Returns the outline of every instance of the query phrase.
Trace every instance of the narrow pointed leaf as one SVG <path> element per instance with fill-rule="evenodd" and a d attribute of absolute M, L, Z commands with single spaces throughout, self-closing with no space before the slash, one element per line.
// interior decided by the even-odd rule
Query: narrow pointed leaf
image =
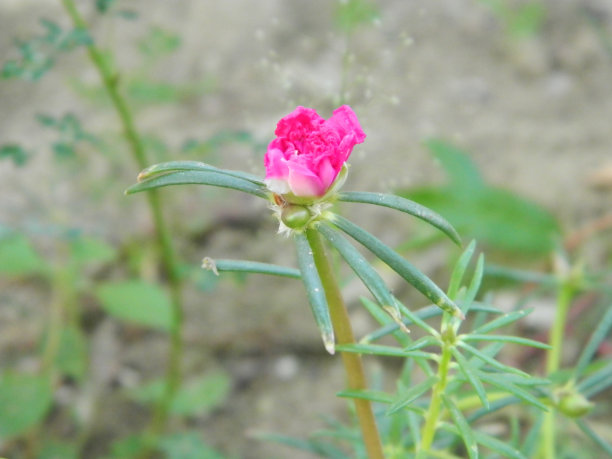
<path fill-rule="evenodd" d="M 165 174 L 169 172 L 186 171 L 201 171 L 218 173 L 246 180 L 262 187 L 265 186 L 264 182 L 257 176 L 240 171 L 238 171 L 223 169 L 201 162 L 193 161 L 172 161 L 153 165 L 140 172 L 138 176 L 138 181 L 140 182 L 161 174 Z"/>
<path fill-rule="evenodd" d="M 330 354 L 334 354 L 334 333 L 324 289 L 321 282 L 314 260 L 311 248 L 305 235 L 297 233 L 294 237 L 296 243 L 298 259 L 302 280 L 305 286 L 311 308 L 322 337 L 325 347 Z"/>
<path fill-rule="evenodd" d="M 393 404 L 389 408 L 386 414 L 389 415 L 401 410 L 427 392 L 430 388 L 434 386 L 438 380 L 437 376 L 433 375 L 420 383 L 399 394 L 399 396 L 393 400 Z"/>
<path fill-rule="evenodd" d="M 575 377 L 578 378 L 582 375 L 585 369 L 592 358 L 612 327 L 612 305 L 609 305 L 606 312 L 593 332 L 587 344 L 581 354 L 576 367 L 575 373 Z"/>
<path fill-rule="evenodd" d="M 499 335 L 490 335 L 471 334 L 467 335 L 462 335 L 461 338 L 464 341 L 480 341 L 503 342 L 510 342 L 516 344 L 534 347 L 544 349 L 548 349 L 551 347 L 547 344 L 542 342 L 520 337 L 513 336 Z"/>
<path fill-rule="evenodd" d="M 459 309 L 445 294 L 435 283 L 388 246 L 371 234 L 343 217 L 335 214 L 332 221 L 338 227 L 370 250 L 384 262 L 435 304 L 447 312 L 463 319 L 463 315 Z"/>
<path fill-rule="evenodd" d="M 477 295 L 480 288 L 484 270 L 484 254 L 481 253 L 478 258 L 472 279 L 468 288 L 466 294 L 463 299 L 463 304 L 461 308 L 465 315 L 472 308 L 472 304 Z"/>
<path fill-rule="evenodd" d="M 520 282 L 533 283 L 551 286 L 557 285 L 559 281 L 554 275 L 535 272 L 509 268 L 497 265 L 488 264 L 485 270 L 485 276 L 490 277 L 496 277 L 505 279 L 516 282 Z"/>
<path fill-rule="evenodd" d="M 500 362 L 495 359 L 490 357 L 486 354 L 464 342 L 459 342 L 458 346 L 466 350 L 486 363 L 497 369 L 514 373 L 524 376 L 528 376 L 528 374 L 516 368 L 511 367 L 504 364 Z"/>
<path fill-rule="evenodd" d="M 317 227 L 318 232 L 323 235 L 340 254 L 361 280 L 382 307 L 391 307 L 400 315 L 399 308 L 396 301 L 383 280 L 361 253 L 338 232 L 325 224 L 322 224 Z"/>
<path fill-rule="evenodd" d="M 244 260 L 216 259 L 204 258 L 202 267 L 211 270 L 216 274 L 220 272 L 236 272 L 255 273 L 280 276 L 299 279 L 301 277 L 300 270 L 294 268 L 290 268 L 272 264 Z"/>
<path fill-rule="evenodd" d="M 612 385 L 612 361 L 605 366 L 583 380 L 577 385 L 577 389 L 587 397 L 591 397 L 600 391 L 603 390 Z"/>
<path fill-rule="evenodd" d="M 455 348 L 451 348 L 451 352 L 457 363 L 461 372 L 473 387 L 483 406 L 487 409 L 489 408 L 489 402 L 487 398 L 486 392 L 479 378 L 476 370 L 472 368 L 470 364 L 460 352 Z"/>
<path fill-rule="evenodd" d="M 460 287 L 467 268 L 475 250 L 476 244 L 474 240 L 472 240 L 455 264 L 449 283 L 447 293 L 450 298 L 455 299 Z"/>
<path fill-rule="evenodd" d="M 434 354 L 417 350 L 412 351 L 390 346 L 374 344 L 362 344 L 356 343 L 354 344 L 345 344 L 336 346 L 336 350 L 347 352 L 370 355 L 377 355 L 395 357 L 403 357 L 401 358 L 412 357 L 425 358 L 434 360 L 438 357 Z"/>
<path fill-rule="evenodd" d="M 405 315 L 410 321 L 424 330 L 433 336 L 439 337 L 439 333 L 426 323 L 418 316 L 398 301 L 398 304 L 403 315 Z"/>
<path fill-rule="evenodd" d="M 178 172 L 171 172 L 144 180 L 128 188 L 125 193 L 131 194 L 148 190 L 172 185 L 195 184 L 215 186 L 225 188 L 229 188 L 248 193 L 263 198 L 267 198 L 267 191 L 262 187 L 242 178 L 235 177 L 216 172 L 202 171 L 180 171 Z"/>
<path fill-rule="evenodd" d="M 336 394 L 338 397 L 351 398 L 361 399 L 368 400 L 373 402 L 386 403 L 391 403 L 394 398 L 390 395 L 383 391 L 373 390 L 367 390 L 362 389 L 358 390 L 345 390 L 341 391 Z"/>
<path fill-rule="evenodd" d="M 388 313 L 380 308 L 380 306 L 367 298 L 362 297 L 361 302 L 364 307 L 377 322 L 384 326 L 380 329 L 386 329 L 388 326 L 395 325 L 396 328 L 391 332 L 400 345 L 407 346 L 411 343 L 411 339 L 404 331 L 400 331 L 399 325 L 394 321 Z M 364 336 L 360 341 L 361 343 L 366 344 L 376 340 L 372 338 L 372 333 L 371 333 Z"/>
<path fill-rule="evenodd" d="M 544 418 L 544 413 L 540 412 L 536 413 L 535 419 L 528 432 L 521 447 L 521 451 L 525 456 L 530 457 L 534 457 L 538 448 L 540 444 L 541 435 L 541 431 Z"/>
<path fill-rule="evenodd" d="M 362 192 L 343 192 L 338 195 L 338 200 L 346 202 L 353 202 L 373 204 L 390 208 L 404 212 L 414 216 L 426 222 L 439 229 L 458 245 L 462 243 L 459 235 L 452 225 L 440 215 L 432 210 L 422 205 L 408 199 L 393 195 L 380 193 Z"/>
<path fill-rule="evenodd" d="M 529 309 L 527 310 L 522 310 L 514 311 L 499 317 L 473 330 L 472 334 L 484 334 L 507 325 L 520 319 L 531 313 L 534 309 Z"/>
<path fill-rule="evenodd" d="M 476 459 L 479 457 L 478 448 L 472 429 L 461 412 L 452 400 L 442 393 L 442 399 L 452 418 L 456 427 L 459 430 L 460 436 L 464 443 L 467 452 L 470 459 Z"/>
<path fill-rule="evenodd" d="M 498 453 L 503 457 L 510 459 L 529 459 L 523 455 L 520 451 L 508 444 L 494 437 L 490 436 L 478 431 L 474 431 L 474 436 L 477 442 L 478 443 Z"/>
<path fill-rule="evenodd" d="M 612 445 L 598 434 L 582 419 L 577 419 L 576 423 L 581 430 L 586 435 L 594 442 L 600 447 L 612 458 Z"/>
<path fill-rule="evenodd" d="M 531 394 L 525 390 L 507 381 L 503 375 L 499 376 L 491 373 L 483 372 L 478 372 L 478 377 L 483 381 L 507 392 L 513 395 L 527 403 L 544 411 L 548 411 L 548 407 L 541 402 Z"/>

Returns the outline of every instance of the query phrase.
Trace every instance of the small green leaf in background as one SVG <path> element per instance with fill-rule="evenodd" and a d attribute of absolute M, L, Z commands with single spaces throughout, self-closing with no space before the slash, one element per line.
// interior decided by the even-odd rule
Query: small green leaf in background
<path fill-rule="evenodd" d="M 164 290 L 154 284 L 138 280 L 129 280 L 104 283 L 96 289 L 95 293 L 105 311 L 113 317 L 131 323 L 167 331 L 171 324 L 171 308 L 169 300 Z"/>
<path fill-rule="evenodd" d="M 20 78 L 30 81 L 35 81 L 42 77 L 54 64 L 57 56 L 61 53 L 70 51 L 79 46 L 92 44 L 92 40 L 87 30 L 78 28 L 71 30 L 65 31 L 56 23 L 47 19 L 41 19 L 40 23 L 45 33 L 36 35 L 28 40 L 17 40 L 16 44 L 19 54 L 19 58 L 7 60 L 2 67 L 2 78 Z"/>
<path fill-rule="evenodd" d="M 15 144 L 5 144 L 0 147 L 0 159 L 5 158 L 10 158 L 16 166 L 21 166 L 25 165 L 30 156 L 30 154 L 24 148 L 19 145 Z"/>
<path fill-rule="evenodd" d="M 381 16 L 376 3 L 368 0 L 348 0 L 337 2 L 335 13 L 335 23 L 338 28 L 344 32 L 348 33 L 352 33 L 360 26 L 374 23 Z"/>
<path fill-rule="evenodd" d="M 88 361 L 87 342 L 86 338 L 81 330 L 75 327 L 66 327 L 61 330 L 59 346 L 55 358 L 55 364 L 58 370 L 64 374 L 71 377 L 80 382 L 84 380 L 87 370 Z"/>
<path fill-rule="evenodd" d="M 117 256 L 117 250 L 103 240 L 87 236 L 79 236 L 70 242 L 70 245 L 72 260 L 78 264 L 84 264 L 93 262 L 102 263 L 106 263 L 114 260 Z"/>
<path fill-rule="evenodd" d="M 139 42 L 139 49 L 142 54 L 148 57 L 153 58 L 159 57 L 173 52 L 179 48 L 181 44 L 181 40 L 178 35 L 168 30 L 166 30 L 158 26 L 152 26 L 149 30 L 146 36 Z"/>
<path fill-rule="evenodd" d="M 536 255 L 544 255 L 553 250 L 560 231 L 558 223 L 553 215 L 538 204 L 520 197 L 511 191 L 487 185 L 466 153 L 440 140 L 431 140 L 426 143 L 432 154 L 440 163 L 449 177 L 449 184 L 436 187 L 427 187 L 404 190 L 399 192 L 401 196 L 414 200 L 434 210 L 443 216 L 464 236 L 475 239 L 492 249 L 511 254 Z"/>
<path fill-rule="evenodd" d="M 47 266 L 45 262 L 33 248 L 27 238 L 23 235 L 19 234 L 9 233 L 8 235 L 0 236 L 0 273 L 12 276 L 23 276 L 39 274 L 45 271 Z"/>
<path fill-rule="evenodd" d="M 143 452 L 151 446 L 150 437 L 144 434 L 129 435 L 111 443 L 110 454 L 106 459 L 135 459 L 141 456 Z"/>
<path fill-rule="evenodd" d="M 171 412 L 176 415 L 187 416 L 193 416 L 202 415 L 208 412 L 224 403 L 228 396 L 231 388 L 231 379 L 229 375 L 222 371 L 215 371 L 202 376 L 187 382 L 179 389 L 175 397 L 171 406 Z M 165 384 L 163 380 L 158 380 L 136 389 L 129 392 L 134 398 L 142 403 L 155 403 L 163 397 Z"/>
<path fill-rule="evenodd" d="M 6 439 L 24 433 L 43 420 L 51 406 L 52 398 L 51 384 L 47 378 L 37 375 L 24 374 L 7 371 L 0 376 L 0 439 Z"/>
<path fill-rule="evenodd" d="M 79 449 L 78 444 L 61 442 L 54 440 L 44 442 L 36 459 L 79 459 Z"/>
<path fill-rule="evenodd" d="M 193 432 L 182 432 L 160 438 L 159 448 L 164 452 L 167 459 L 225 459 L 224 456 L 214 450 L 204 442 L 199 433 Z"/>
<path fill-rule="evenodd" d="M 95 0 L 95 4 L 97 11 L 104 14 L 105 13 L 111 8 L 116 1 L 117 0 Z"/>

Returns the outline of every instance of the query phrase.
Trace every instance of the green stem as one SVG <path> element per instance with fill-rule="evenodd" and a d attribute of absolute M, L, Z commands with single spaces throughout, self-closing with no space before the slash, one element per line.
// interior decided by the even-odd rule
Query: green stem
<path fill-rule="evenodd" d="M 563 344 L 563 337 L 570 305 L 575 292 L 574 286 L 571 280 L 563 283 L 560 288 L 557 299 L 557 303 L 554 322 L 550 334 L 549 340 L 550 348 L 547 354 L 547 363 L 546 368 L 548 376 L 559 370 L 560 366 Z M 543 436 L 541 456 L 546 459 L 555 459 L 555 436 L 556 426 L 555 419 L 557 414 L 553 406 L 549 410 L 545 415 L 543 427 Z"/>
<path fill-rule="evenodd" d="M 442 404 L 442 396 L 446 388 L 452 355 L 451 350 L 452 344 L 445 340 L 442 348 L 442 352 L 438 368 L 438 381 L 433 388 L 430 404 L 427 412 L 425 416 L 425 423 L 422 429 L 421 436 L 421 442 L 417 449 L 417 459 L 426 458 L 431 448 L 436 432 Z M 444 315 L 447 316 L 446 312 Z"/>
<path fill-rule="evenodd" d="M 337 344 L 350 344 L 355 342 L 347 310 L 320 237 L 317 231 L 309 228 L 306 233 L 313 255 L 314 260 L 325 291 Z M 382 446 L 371 405 L 368 400 L 354 399 L 357 414 L 367 452 L 370 459 L 384 459 Z M 367 384 L 360 354 L 342 352 L 342 358 L 347 378 L 348 388 L 354 390 L 367 389 Z"/>
<path fill-rule="evenodd" d="M 165 393 L 156 408 L 150 428 L 152 435 L 158 435 L 164 430 L 172 400 L 181 383 L 181 375 L 180 368 L 182 352 L 182 333 L 183 315 L 181 282 L 177 267 L 176 256 L 168 229 L 164 221 L 160 197 L 156 190 L 152 190 L 147 193 L 148 202 L 152 215 L 162 264 L 168 278 L 172 309 L 172 323 L 170 333 L 170 348 L 166 376 Z M 133 117 L 126 101 L 118 90 L 119 75 L 110 68 L 107 61 L 102 53 L 94 44 L 89 44 L 87 48 L 88 55 L 100 75 L 101 79 L 121 122 L 125 137 L 129 145 L 131 153 L 139 168 L 143 169 L 148 165 L 144 146 L 136 128 Z M 88 26 L 78 11 L 73 0 L 62 0 L 62 4 L 74 23 L 75 27 L 89 30 Z"/>

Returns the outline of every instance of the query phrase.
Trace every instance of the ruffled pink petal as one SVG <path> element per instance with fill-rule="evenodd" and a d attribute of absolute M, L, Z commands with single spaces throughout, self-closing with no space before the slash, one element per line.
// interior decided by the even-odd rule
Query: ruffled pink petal
<path fill-rule="evenodd" d="M 328 126 L 335 128 L 341 138 L 348 136 L 353 138 L 351 148 L 356 144 L 363 142 L 366 136 L 362 129 L 355 113 L 349 106 L 344 105 L 334 110 L 332 117 L 326 122 Z"/>
<path fill-rule="evenodd" d="M 280 179 L 284 179 L 288 176 L 289 172 L 287 165 L 287 161 L 283 153 L 280 149 L 272 147 L 275 141 L 273 141 L 268 148 L 264 158 L 264 162 L 266 170 L 266 179 L 275 178 Z"/>

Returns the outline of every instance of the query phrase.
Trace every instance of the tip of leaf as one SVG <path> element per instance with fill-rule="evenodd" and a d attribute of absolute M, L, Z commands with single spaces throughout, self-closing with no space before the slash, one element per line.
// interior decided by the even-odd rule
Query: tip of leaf
<path fill-rule="evenodd" d="M 333 334 L 325 334 L 322 336 L 325 348 L 330 355 L 334 355 L 335 353 L 335 342 Z"/>
<path fill-rule="evenodd" d="M 148 167 L 143 170 L 139 173 L 137 177 L 137 181 L 140 182 L 148 178 L 155 173 L 156 167 L 157 169 L 156 164 L 152 166 Z"/>

